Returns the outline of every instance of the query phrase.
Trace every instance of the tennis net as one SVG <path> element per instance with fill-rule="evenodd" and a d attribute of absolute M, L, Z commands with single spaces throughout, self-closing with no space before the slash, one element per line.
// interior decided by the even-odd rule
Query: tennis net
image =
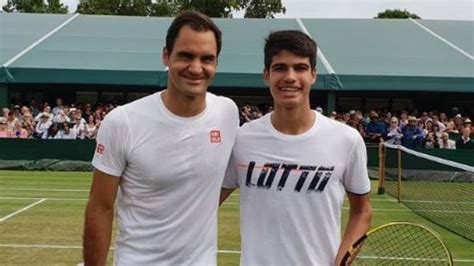
<path fill-rule="evenodd" d="M 398 201 L 425 218 L 447 229 L 474 242 L 474 167 L 425 154 L 396 145 L 384 144 L 381 150 L 379 192 L 384 192 L 398 199 Z"/>

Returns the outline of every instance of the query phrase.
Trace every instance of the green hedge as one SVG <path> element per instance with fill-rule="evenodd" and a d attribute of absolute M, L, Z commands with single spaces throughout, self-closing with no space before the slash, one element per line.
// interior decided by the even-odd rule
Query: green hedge
<path fill-rule="evenodd" d="M 92 159 L 96 144 L 95 140 L 63 140 L 23 139 L 0 139 L 0 160 L 29 160 L 52 159 L 70 160 L 87 161 L 91 161 Z"/>

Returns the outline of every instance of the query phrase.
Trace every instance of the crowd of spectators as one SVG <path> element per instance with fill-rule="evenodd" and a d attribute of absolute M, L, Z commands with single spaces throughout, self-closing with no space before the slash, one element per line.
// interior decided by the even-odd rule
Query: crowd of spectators
<path fill-rule="evenodd" d="M 410 112 L 404 111 L 393 113 L 389 111 L 379 111 L 373 110 L 366 113 L 356 110 L 351 110 L 347 112 L 331 112 L 326 115 L 332 119 L 339 121 L 357 129 L 367 143 L 374 143 L 385 142 L 401 145 L 411 149 L 419 148 L 462 149 L 474 149 L 474 141 L 471 136 L 474 130 L 470 117 L 464 117 L 459 113 L 448 114 L 434 111 L 418 113 L 417 111 Z M 29 138 L 52 139 L 94 139 L 105 115 L 114 108 L 115 104 L 98 104 L 94 106 L 90 104 L 78 104 L 64 105 L 61 98 L 57 98 L 54 108 L 46 102 L 40 105 L 33 102 L 29 105 L 20 106 L 16 105 L 3 108 L 0 114 L 0 138 Z M 260 106 L 245 104 L 240 107 L 240 119 L 242 124 L 261 117 L 265 114 L 272 111 L 272 107 L 268 105 Z M 322 108 L 318 107 L 316 111 L 323 113 Z"/>
<path fill-rule="evenodd" d="M 414 113 L 409 113 L 403 110 L 398 116 L 389 112 L 380 113 L 375 111 L 370 111 L 367 115 L 363 116 L 360 112 L 355 111 L 351 111 L 347 114 L 343 114 L 342 117 L 336 115 L 335 119 L 354 127 L 356 127 L 367 143 L 374 143 L 385 142 L 404 146 L 411 149 L 421 148 L 434 149 L 432 148 L 449 149 L 474 149 L 474 140 L 471 139 L 471 133 L 473 132 L 472 123 L 469 117 L 464 117 L 460 114 L 456 114 L 452 117 L 448 117 L 447 113 L 433 111 L 429 112 L 423 112 L 418 116 Z"/>
<path fill-rule="evenodd" d="M 25 105 L 21 106 L 17 105 L 2 108 L 0 115 L 0 138 L 27 138 L 50 139 L 94 139 L 96 135 L 101 122 L 106 114 L 116 107 L 112 104 L 100 104 L 94 107 L 90 104 L 78 104 L 64 105 L 61 98 L 56 98 L 56 106 L 52 107 L 46 102 L 38 105 L 34 100 L 30 105 Z"/>
<path fill-rule="evenodd" d="M 435 148 L 446 149 L 474 149 L 474 140 L 472 136 L 474 129 L 473 125 L 469 117 L 465 117 L 455 111 L 452 115 L 442 112 L 433 111 L 420 113 L 416 110 L 412 112 L 402 111 L 398 113 L 393 113 L 389 111 L 379 111 L 373 110 L 366 113 L 356 110 L 351 110 L 348 112 L 331 112 L 326 115 L 332 119 L 336 120 L 355 128 L 361 135 L 364 139 L 366 143 L 376 143 L 385 142 L 397 145 L 402 145 L 410 149 L 423 148 L 431 149 Z M 241 108 L 241 122 L 243 123 L 261 117 L 264 113 L 261 112 L 257 106 L 246 105 Z M 323 109 L 317 106 L 316 111 L 323 113 Z"/>

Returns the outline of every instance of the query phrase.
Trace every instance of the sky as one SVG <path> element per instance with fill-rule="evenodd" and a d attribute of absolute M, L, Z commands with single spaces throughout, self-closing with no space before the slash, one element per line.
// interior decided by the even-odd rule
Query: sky
<path fill-rule="evenodd" d="M 287 9 L 286 14 L 277 14 L 276 18 L 372 18 L 376 16 L 378 12 L 382 12 L 386 9 L 405 9 L 412 13 L 414 13 L 424 19 L 449 20 L 474 20 L 474 0 L 282 0 L 283 4 Z M 79 0 L 62 0 L 69 8 L 69 12 L 74 12 Z M 233 16 L 237 18 L 243 17 L 244 12 L 236 12 Z M 0 0 L 2 7 L 8 0 Z"/>

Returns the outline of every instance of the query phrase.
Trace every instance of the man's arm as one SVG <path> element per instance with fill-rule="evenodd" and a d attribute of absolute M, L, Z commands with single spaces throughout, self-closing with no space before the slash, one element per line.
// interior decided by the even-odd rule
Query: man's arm
<path fill-rule="evenodd" d="M 85 265 L 105 265 L 111 240 L 112 225 L 114 214 L 114 204 L 119 184 L 120 178 L 115 176 L 109 175 L 96 169 L 95 169 L 88 203 L 86 208 L 85 219 L 85 226 L 83 240 L 83 253 Z"/>
<path fill-rule="evenodd" d="M 335 265 L 339 265 L 341 260 L 343 256 L 350 246 L 364 234 L 369 230 L 372 214 L 372 210 L 371 205 L 368 194 L 363 195 L 359 195 L 348 192 L 348 196 L 350 205 L 349 219 L 345 229 L 344 235 L 340 245 L 336 259 Z"/>
<path fill-rule="evenodd" d="M 220 198 L 219 202 L 219 206 L 229 197 L 234 190 L 234 189 L 221 188 Z"/>

